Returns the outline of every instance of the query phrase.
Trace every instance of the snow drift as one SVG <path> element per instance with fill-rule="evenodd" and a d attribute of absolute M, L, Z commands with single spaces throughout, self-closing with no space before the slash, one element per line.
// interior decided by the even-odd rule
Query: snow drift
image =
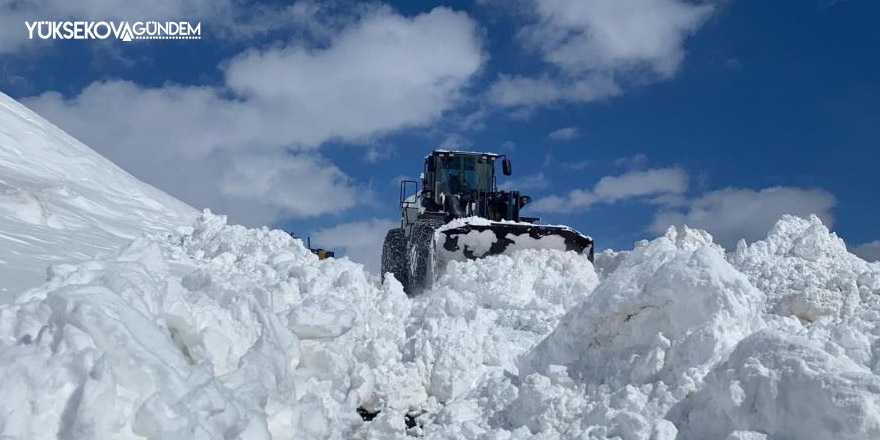
<path fill-rule="evenodd" d="M 597 254 L 604 279 L 559 321 L 553 332 L 518 359 L 518 372 L 483 377 L 469 393 L 439 409 L 433 425 L 425 427 L 429 438 L 554 439 L 764 439 L 877 438 L 880 395 L 877 372 L 880 344 L 877 282 L 879 265 L 866 263 L 847 252 L 843 242 L 814 218 L 804 219 L 788 216 L 778 222 L 765 240 L 746 246 L 728 257 L 704 231 L 670 229 L 666 235 L 625 253 Z M 810 304 L 818 295 L 826 304 L 851 306 L 824 308 L 828 312 L 807 320 L 794 308 L 779 308 L 778 299 L 787 297 L 791 303 Z"/>
<path fill-rule="evenodd" d="M 449 401 L 472 389 L 480 377 L 490 373 L 517 372 L 516 359 L 552 331 L 565 311 L 586 298 L 595 287 L 598 280 L 586 255 L 537 249 L 529 249 L 506 255 L 464 262 L 452 261 L 430 291 L 414 300 L 409 329 L 410 340 L 406 348 L 406 358 L 412 360 L 420 371 L 429 394 L 442 402 Z"/>
<path fill-rule="evenodd" d="M 766 239 L 748 246 L 741 240 L 732 257 L 732 262 L 749 277 L 754 285 L 769 295 L 768 311 L 782 315 L 794 315 L 805 321 L 814 321 L 822 316 L 843 317 L 855 313 L 863 296 L 869 301 L 880 291 L 880 286 L 876 285 L 878 265 L 868 263 L 849 253 L 843 240 L 831 233 L 815 215 L 807 220 L 787 215 L 773 227 Z"/>
<path fill-rule="evenodd" d="M 140 182 L 8 98 L 0 96 L 0 280 L 0 439 L 406 439 L 600 439 L 646 440 L 871 439 L 880 435 L 880 265 L 859 260 L 818 218 L 782 217 L 765 239 L 725 253 L 706 232 L 681 227 L 629 251 L 597 253 L 595 268 L 584 255 L 535 248 L 473 261 L 451 261 L 429 292 L 409 300 L 395 279 L 374 277 L 346 258 L 321 260 L 284 232 L 227 225 L 225 217 L 196 211 Z"/>
<path fill-rule="evenodd" d="M 225 218 L 204 213 L 193 228 L 165 240 L 139 239 L 108 259 L 53 267 L 50 282 L 17 298 L 14 304 L 0 308 L 2 318 L 0 361 L 4 398 L 0 404 L 0 434 L 13 438 L 104 438 L 109 434 L 119 438 L 191 439 L 234 438 L 350 438 L 362 423 L 355 410 L 360 406 L 406 406 L 410 396 L 394 392 L 413 388 L 416 378 L 401 366 L 399 346 L 404 342 L 403 320 L 410 307 L 399 283 L 390 282 L 381 287 L 358 265 L 345 261 L 323 262 L 284 232 L 226 226 Z"/>
<path fill-rule="evenodd" d="M 707 233 L 686 228 L 679 234 L 673 227 L 663 237 L 633 252 L 596 290 L 589 299 L 570 312 L 552 334 L 523 360 L 530 370 L 546 371 L 547 365 L 563 365 L 582 382 L 611 384 L 617 386 L 630 383 L 638 385 L 660 379 L 667 383 L 700 380 L 700 370 L 720 359 L 738 341 L 760 326 L 759 314 L 765 297 L 726 261 L 723 250 L 713 244 Z M 686 379 L 673 376 L 684 372 L 692 376 Z"/>
<path fill-rule="evenodd" d="M 0 256 L 0 304 L 26 288 L 33 287 L 45 281 L 47 265 L 62 262 L 81 262 L 103 251 L 114 251 L 144 233 L 166 233 L 178 226 L 190 225 L 198 212 L 157 189 L 141 182 L 42 118 L 0 92 L 0 246 L 3 250 Z"/>
<path fill-rule="evenodd" d="M 764 434 L 771 438 L 790 438 L 802 440 L 837 439 L 867 439 L 880 437 L 880 378 L 843 355 L 830 353 L 810 341 L 781 332 L 768 330 L 756 333 L 740 343 L 727 361 L 709 376 L 703 389 L 685 402 L 687 416 L 681 425 L 684 439 L 722 438 L 732 431 L 747 430 Z"/>

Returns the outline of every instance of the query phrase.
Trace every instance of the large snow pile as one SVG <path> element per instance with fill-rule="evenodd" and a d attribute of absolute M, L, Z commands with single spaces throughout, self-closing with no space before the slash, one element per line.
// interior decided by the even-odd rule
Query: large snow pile
<path fill-rule="evenodd" d="M 204 213 L 193 228 L 164 241 L 140 239 L 108 258 L 77 265 L 53 266 L 49 283 L 17 298 L 13 305 L 0 306 L 0 438 L 108 438 L 199 439 L 230 438 L 351 438 L 362 425 L 356 407 L 405 406 L 419 397 L 418 378 L 402 366 L 400 351 L 409 304 L 398 282 L 377 285 L 359 265 L 345 261 L 320 261 L 283 231 L 253 230 L 225 225 L 225 218 Z"/>
<path fill-rule="evenodd" d="M 675 427 L 663 416 L 674 404 L 699 388 L 704 376 L 731 351 L 737 342 L 762 325 L 760 315 L 765 296 L 726 261 L 723 250 L 713 244 L 707 233 L 686 228 L 680 233 L 672 229 L 664 236 L 634 251 L 590 294 L 564 316 L 554 331 L 519 361 L 518 379 L 496 378 L 489 388 L 504 390 L 509 400 L 495 403 L 495 410 L 469 429 L 498 436 L 503 429 L 518 438 L 540 435 L 549 438 L 651 438 L 658 435 L 674 435 Z M 467 437 L 464 431 L 455 434 Z"/>
<path fill-rule="evenodd" d="M 760 310 L 765 297 L 726 261 L 723 250 L 713 245 L 708 234 L 685 228 L 681 234 L 672 229 L 665 236 L 634 252 L 605 280 L 588 301 L 575 308 L 552 334 L 523 361 L 535 370 L 541 370 L 548 365 L 564 365 L 581 381 L 589 383 L 607 383 L 617 387 L 626 384 L 641 384 L 659 379 L 669 383 L 680 381 L 676 374 L 700 374 L 700 368 L 717 360 L 739 340 L 760 326 Z M 686 378 L 689 384 L 697 378 Z"/>
<path fill-rule="evenodd" d="M 0 304 L 23 290 L 45 282 L 47 266 L 54 263 L 83 261 L 102 251 L 114 251 L 144 233 L 163 233 L 178 226 L 189 225 L 198 212 L 162 192 L 141 182 L 42 118 L 0 92 L 0 249 L 0 280 Z"/>
<path fill-rule="evenodd" d="M 704 388 L 682 404 L 687 415 L 679 425 L 684 439 L 722 438 L 729 433 L 739 431 L 750 431 L 766 435 L 770 438 L 789 438 L 803 440 L 838 439 L 871 439 L 880 437 L 880 378 L 841 353 L 828 350 L 808 340 L 782 332 L 765 330 L 751 336 L 739 344 L 728 361 L 707 378 Z"/>
<path fill-rule="evenodd" d="M 747 274 L 754 285 L 769 295 L 768 311 L 782 315 L 794 315 L 805 321 L 814 321 L 822 316 L 842 317 L 855 313 L 863 297 L 870 302 L 880 291 L 878 265 L 869 263 L 848 252 L 844 241 L 828 230 L 818 217 L 814 216 L 807 220 L 787 215 L 773 227 L 766 239 L 755 243 L 750 246 L 741 241 L 730 260 L 743 272 Z"/>
<path fill-rule="evenodd" d="M 419 369 L 429 394 L 441 402 L 449 401 L 471 390 L 479 379 L 487 374 L 517 371 L 516 359 L 552 331 L 565 311 L 587 298 L 598 282 L 587 257 L 579 254 L 535 249 L 463 263 L 456 261 L 450 262 L 432 290 L 414 300 L 406 357 L 414 362 Z"/>
<path fill-rule="evenodd" d="M 880 265 L 866 263 L 847 253 L 842 242 L 815 218 L 783 217 L 767 238 L 728 257 L 705 232 L 682 228 L 625 253 L 602 255 L 605 275 L 600 284 L 561 319 L 554 331 L 535 347 L 518 358 L 517 367 L 504 369 L 504 374 L 483 375 L 472 388 L 440 406 L 424 430 L 427 438 L 462 439 L 751 439 L 867 439 L 880 437 L 880 308 L 877 301 Z M 824 288 L 826 296 L 844 298 L 851 294 L 838 285 L 852 287 L 862 300 L 850 301 L 851 306 L 812 320 L 802 319 L 797 310 L 777 307 L 779 298 L 794 295 L 815 298 L 807 287 Z"/>
<path fill-rule="evenodd" d="M 54 265 L 47 284 L 23 293 L 0 309 L 0 436 L 11 438 L 82 438 L 403 439 L 415 434 L 430 439 L 643 439 L 876 438 L 880 433 L 880 309 L 875 305 L 880 269 L 846 254 L 827 261 L 824 270 L 842 273 L 840 265 L 852 268 L 861 299 L 843 314 L 822 315 L 811 321 L 768 304 L 780 294 L 756 288 L 761 279 L 789 279 L 784 270 L 808 264 L 785 251 L 763 261 L 760 280 L 735 267 L 745 259 L 724 253 L 702 230 L 678 229 L 630 252 L 600 281 L 585 256 L 546 250 L 530 250 L 468 262 L 451 262 L 430 292 L 409 300 L 393 278 L 383 283 L 346 259 L 321 261 L 284 232 L 228 226 L 223 217 L 204 212 L 193 226 L 162 236 L 140 238 L 119 251 L 85 263 Z M 764 242 L 833 242 L 833 235 L 812 220 L 784 218 Z M 380 412 L 372 421 L 363 422 L 356 409 Z"/>

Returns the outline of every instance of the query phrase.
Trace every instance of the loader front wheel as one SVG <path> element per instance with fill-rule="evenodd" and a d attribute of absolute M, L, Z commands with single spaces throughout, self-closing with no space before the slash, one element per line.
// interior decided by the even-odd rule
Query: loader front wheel
<path fill-rule="evenodd" d="M 409 292 L 409 283 L 407 253 L 407 243 L 404 231 L 400 228 L 396 228 L 388 231 L 384 241 L 381 262 L 381 271 L 383 275 L 390 272 L 403 286 L 405 291 Z"/>
<path fill-rule="evenodd" d="M 410 296 L 416 295 L 427 289 L 431 289 L 434 279 L 435 259 L 434 236 L 434 229 L 431 225 L 425 224 L 415 226 L 408 246 L 409 270 L 409 289 L 406 293 Z"/>

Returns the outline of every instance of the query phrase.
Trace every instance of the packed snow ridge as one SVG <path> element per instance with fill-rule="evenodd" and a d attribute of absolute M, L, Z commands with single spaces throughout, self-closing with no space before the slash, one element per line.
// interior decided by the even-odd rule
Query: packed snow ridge
<path fill-rule="evenodd" d="M 430 291 L 410 300 L 391 276 L 382 280 L 345 258 L 320 260 L 285 232 L 228 225 L 225 217 L 206 212 L 199 214 L 130 176 L 5 97 L 0 110 L 0 176 L 8 193 L 35 195 L 39 215 L 14 216 L 9 208 L 1 219 L 25 245 L 0 252 L 0 260 L 18 256 L 19 266 L 4 269 L 3 276 L 49 264 L 46 282 L 10 284 L 0 312 L 0 439 L 464 439 L 497 440 L 542 439 L 703 440 L 880 439 L 880 264 L 860 260 L 817 218 L 782 217 L 763 240 L 726 252 L 705 232 L 682 227 L 628 251 L 597 253 L 595 265 L 577 253 L 532 249 L 470 261 L 449 261 Z M 56 163 L 81 156 L 84 166 L 71 172 Z"/>

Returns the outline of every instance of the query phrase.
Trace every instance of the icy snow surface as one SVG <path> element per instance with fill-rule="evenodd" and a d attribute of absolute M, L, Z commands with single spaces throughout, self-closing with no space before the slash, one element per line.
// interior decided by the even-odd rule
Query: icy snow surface
<path fill-rule="evenodd" d="M 596 269 L 584 255 L 535 248 L 473 261 L 451 261 L 426 294 L 409 300 L 393 277 L 382 281 L 346 259 L 319 260 L 285 232 L 228 225 L 225 218 L 206 211 L 190 219 L 191 209 L 133 178 L 5 97 L 0 108 L 0 180 L 34 209 L 1 209 L 5 240 L 19 245 L 1 248 L 0 260 L 17 262 L 3 269 L 3 287 L 15 286 L 0 307 L 0 439 L 394 439 L 543 439 L 700 440 L 880 439 L 880 265 L 858 259 L 816 218 L 782 217 L 765 240 L 739 247 L 728 255 L 705 232 L 681 227 L 629 251 L 596 254 Z M 366 423 L 356 410 L 379 414 Z M 77 192 L 52 193 L 55 184 Z M 44 284 L 33 277 L 46 272 Z"/>
<path fill-rule="evenodd" d="M 46 267 L 52 263 L 85 261 L 100 251 L 113 251 L 142 234 L 166 232 L 173 227 L 191 224 L 198 212 L 162 192 L 141 182 L 56 127 L 0 92 L 0 247 L 2 251 L 0 258 L 0 304 L 22 290 L 43 283 L 46 279 Z"/>

